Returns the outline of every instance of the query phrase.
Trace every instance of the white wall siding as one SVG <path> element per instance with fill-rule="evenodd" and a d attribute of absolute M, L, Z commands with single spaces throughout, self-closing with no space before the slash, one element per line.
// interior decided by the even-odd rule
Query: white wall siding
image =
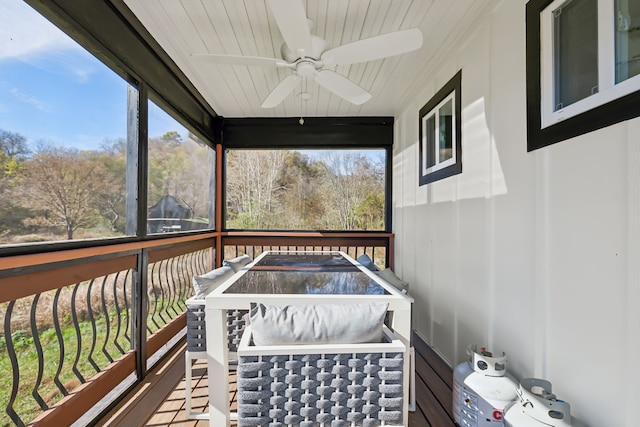
<path fill-rule="evenodd" d="M 527 153 L 526 148 L 524 1 L 509 0 L 488 11 L 461 34 L 452 34 L 437 66 L 424 71 L 402 113 L 396 117 L 396 146 L 394 154 L 394 231 L 396 235 L 396 271 L 409 282 L 414 300 L 414 328 L 454 366 L 465 359 L 467 344 L 484 344 L 509 354 L 509 370 L 518 378 L 533 376 L 551 380 L 558 397 L 571 402 L 573 414 L 591 426 L 638 426 L 633 395 L 640 380 L 640 262 L 640 118 Z M 418 110 L 457 70 L 462 69 L 463 174 L 425 186 L 418 186 Z"/>

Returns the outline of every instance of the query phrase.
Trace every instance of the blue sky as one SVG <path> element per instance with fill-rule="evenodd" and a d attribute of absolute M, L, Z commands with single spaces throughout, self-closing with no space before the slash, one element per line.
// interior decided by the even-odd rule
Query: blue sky
<path fill-rule="evenodd" d="M 21 0 L 0 0 L 0 90 L 0 129 L 24 136 L 32 149 L 40 141 L 81 149 L 97 149 L 104 141 L 125 138 L 126 131 L 127 82 L 120 77 Z M 149 137 L 159 137 L 168 131 L 175 130 L 186 140 L 187 130 L 152 103 L 149 116 Z M 366 152 L 367 157 L 378 160 L 383 158 L 383 151 Z M 303 152 L 316 159 L 321 154 L 311 151 Z"/>
<path fill-rule="evenodd" d="M 98 148 L 103 141 L 126 137 L 127 83 L 21 0 L 0 0 L 0 106 L 0 129 L 24 135 L 31 146 L 40 140 L 81 149 Z M 159 136 L 169 130 L 176 130 L 186 139 L 186 130 L 167 115 L 157 111 L 151 111 L 149 136 Z"/>

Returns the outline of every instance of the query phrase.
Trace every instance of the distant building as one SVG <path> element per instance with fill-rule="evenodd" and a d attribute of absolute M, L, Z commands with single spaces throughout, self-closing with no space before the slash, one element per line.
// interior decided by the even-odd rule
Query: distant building
<path fill-rule="evenodd" d="M 182 230 L 182 221 L 191 218 L 192 214 L 191 210 L 180 204 L 176 198 L 170 195 L 165 195 L 154 205 L 148 209 L 147 218 L 147 233 L 158 233 Z"/>

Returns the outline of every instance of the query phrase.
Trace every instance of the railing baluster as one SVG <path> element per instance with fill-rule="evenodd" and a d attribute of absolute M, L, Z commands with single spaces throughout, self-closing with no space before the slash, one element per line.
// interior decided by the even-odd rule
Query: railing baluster
<path fill-rule="evenodd" d="M 158 278 L 160 298 L 156 297 L 156 301 L 160 300 L 159 310 L 157 310 L 158 316 L 162 322 L 163 325 L 167 323 L 162 314 L 163 310 L 166 310 L 167 302 L 165 298 L 165 288 L 162 274 Z M 164 278 L 166 278 L 168 284 L 169 268 L 170 260 L 164 260 L 160 262 L 159 272 L 164 269 Z"/>
<path fill-rule="evenodd" d="M 117 348 L 121 355 L 125 353 L 125 351 L 120 344 L 120 336 L 122 325 L 122 313 L 119 302 L 118 293 L 118 285 L 120 277 L 121 272 L 117 272 L 114 279 L 113 284 L 114 306 L 116 313 L 116 328 L 113 341 L 115 347 Z"/>
<path fill-rule="evenodd" d="M 179 283 L 180 284 L 178 293 L 177 298 L 178 302 L 178 306 L 182 311 L 186 310 L 186 306 L 184 302 L 187 298 L 187 289 L 190 277 L 193 277 L 194 271 L 194 265 L 198 259 L 198 254 L 203 251 L 183 255 L 184 260 L 181 279 Z"/>
<path fill-rule="evenodd" d="M 186 287 L 192 272 L 193 271 L 192 264 L 196 258 L 197 253 L 189 253 L 181 256 L 181 261 L 180 265 L 182 266 L 179 277 L 178 288 L 176 294 L 176 306 L 180 309 L 180 313 L 186 310 L 186 306 L 184 302 L 186 298 Z"/>
<path fill-rule="evenodd" d="M 129 335 L 131 324 L 131 318 L 130 314 L 131 304 L 128 298 L 127 287 L 127 283 L 129 283 L 129 277 L 132 276 L 132 270 L 127 270 L 125 277 L 123 289 L 125 314 L 126 318 L 124 336 L 128 343 L 130 343 L 130 348 L 132 341 L 130 334 Z M 133 287 L 133 280 L 132 285 Z"/>
<path fill-rule="evenodd" d="M 58 389 L 64 396 L 68 395 L 68 390 L 64 386 L 60 380 L 60 375 L 63 369 L 65 352 L 64 340 L 60 324 L 58 310 L 59 298 L 63 288 L 57 288 L 53 301 L 52 314 L 53 316 L 54 328 L 58 342 L 59 353 L 58 364 L 53 380 Z"/>
<path fill-rule="evenodd" d="M 91 298 L 91 293 L 93 285 L 95 278 L 89 281 L 86 294 L 87 314 L 92 327 L 91 345 L 89 350 L 88 359 L 89 362 L 93 367 L 96 371 L 96 373 L 100 373 L 100 368 L 93 358 L 93 354 L 96 346 L 97 338 L 97 331 L 95 319 L 93 314 L 93 310 Z"/>
<path fill-rule="evenodd" d="M 77 306 L 77 294 L 80 284 L 81 283 L 76 283 L 73 290 L 72 294 L 72 298 L 71 305 L 73 325 L 75 329 L 77 342 L 77 346 L 75 359 L 72 365 L 72 370 L 81 383 L 85 383 L 86 382 L 83 376 L 80 372 L 78 368 L 78 362 L 79 364 L 82 348 L 82 336 L 78 319 Z"/>
<path fill-rule="evenodd" d="M 108 276 L 104 276 L 101 287 L 101 300 L 102 310 L 105 321 L 105 332 L 102 346 L 101 350 L 104 355 L 111 364 L 114 361 L 107 349 L 107 345 L 110 337 L 111 322 L 106 304 L 105 292 L 106 284 Z M 115 291 L 114 293 L 114 299 L 116 299 Z"/>
<path fill-rule="evenodd" d="M 178 256 L 169 261 L 172 265 L 169 270 L 173 272 L 172 273 L 169 280 L 167 284 L 169 292 L 169 303 L 167 307 L 167 314 L 170 319 L 175 318 L 179 314 L 176 309 L 177 301 L 176 297 L 177 293 L 177 285 L 176 281 L 179 283 L 181 279 L 181 275 L 180 274 L 181 268 L 180 268 L 183 255 Z M 169 312 L 169 309 L 174 313 L 172 316 Z"/>
<path fill-rule="evenodd" d="M 148 301 L 147 310 L 149 313 L 148 315 L 151 320 L 151 322 L 155 325 L 158 330 L 160 327 L 156 321 L 155 317 L 156 317 L 157 310 L 158 300 L 156 292 L 156 276 L 155 272 L 156 268 L 161 262 L 157 262 L 152 265 L 151 272 L 151 278 L 150 296 L 152 296 L 154 300 L 154 310 L 152 314 L 150 311 L 150 307 L 151 301 Z M 154 333 L 153 332 L 148 324 L 147 328 L 150 334 Z"/>
<path fill-rule="evenodd" d="M 15 300 L 11 300 L 8 304 L 4 320 L 4 333 L 6 346 L 11 365 L 13 377 L 11 394 L 7 403 L 6 412 L 17 427 L 25 427 L 24 423 L 15 411 L 13 405 L 16 399 L 18 393 L 19 387 L 20 373 L 18 361 L 13 342 L 13 337 L 11 329 L 11 319 Z"/>
<path fill-rule="evenodd" d="M 38 368 L 36 377 L 31 394 L 42 410 L 48 409 L 48 407 L 42 398 L 38 390 L 42 381 L 44 370 L 44 356 L 38 330 L 36 315 L 38 302 L 41 294 L 36 294 L 32 301 L 30 315 L 31 332 L 38 359 Z"/>

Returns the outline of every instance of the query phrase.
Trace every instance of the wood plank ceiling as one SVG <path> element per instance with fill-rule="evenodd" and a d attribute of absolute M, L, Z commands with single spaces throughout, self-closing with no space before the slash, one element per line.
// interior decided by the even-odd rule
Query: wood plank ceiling
<path fill-rule="evenodd" d="M 265 0 L 125 0 L 126 4 L 185 74 L 217 113 L 223 117 L 370 116 L 393 116 L 402 109 L 401 100 L 415 89 L 430 63 L 445 53 L 446 45 L 455 42 L 455 35 L 478 15 L 482 8 L 495 5 L 496 0 L 302 0 L 307 16 L 313 23 L 312 33 L 326 40 L 330 48 L 351 42 L 403 29 L 418 28 L 423 32 L 424 43 L 419 50 L 383 59 L 345 66 L 339 66 L 334 70 L 371 93 L 373 98 L 361 105 L 355 105 L 318 86 L 314 81 L 305 78 L 281 104 L 273 108 L 261 108 L 262 102 L 276 86 L 293 71 L 282 68 L 216 64 L 190 55 L 204 53 L 281 58 L 280 51 L 283 39 Z M 307 100 L 303 100 L 299 92 L 307 92 L 311 97 Z"/>

